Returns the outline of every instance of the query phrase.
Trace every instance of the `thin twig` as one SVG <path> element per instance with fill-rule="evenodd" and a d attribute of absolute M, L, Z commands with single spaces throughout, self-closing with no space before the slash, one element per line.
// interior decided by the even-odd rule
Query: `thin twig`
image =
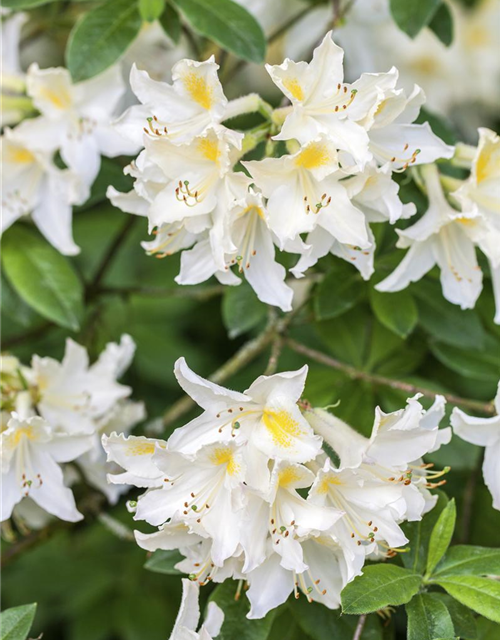
<path fill-rule="evenodd" d="M 360 640 L 362 635 L 367 618 L 367 614 L 362 614 L 359 618 L 353 637 L 353 640 Z"/>
<path fill-rule="evenodd" d="M 211 375 L 209 376 L 209 380 L 216 383 L 221 383 L 223 382 L 245 366 L 264 350 L 273 340 L 275 336 L 282 333 L 290 321 L 292 314 L 288 314 L 285 318 L 281 319 L 274 317 L 271 318 L 266 328 L 261 334 L 244 345 L 224 364 Z M 188 396 L 184 396 L 170 407 L 165 413 L 163 417 L 163 423 L 165 427 L 169 426 L 186 413 L 194 406 L 194 401 Z"/>
<path fill-rule="evenodd" d="M 136 216 L 132 215 L 127 217 L 126 221 L 118 233 L 110 244 L 99 266 L 98 267 L 92 280 L 87 287 L 87 297 L 93 297 L 99 289 L 101 283 L 107 271 L 120 248 L 121 248 L 123 241 L 131 230 L 138 219 Z"/>
<path fill-rule="evenodd" d="M 352 379 L 363 380 L 376 385 L 386 386 L 411 394 L 421 393 L 424 397 L 433 398 L 438 394 L 435 391 L 412 384 L 359 370 L 353 366 L 342 362 L 291 339 L 286 339 L 285 344 L 291 349 L 317 362 L 343 372 Z M 441 393 L 449 403 L 463 406 L 475 411 L 490 415 L 495 415 L 495 408 L 493 402 L 485 403 L 460 397 L 453 394 L 445 393 Z"/>
<path fill-rule="evenodd" d="M 276 372 L 283 344 L 283 337 L 279 334 L 275 336 L 275 337 L 272 343 L 271 354 L 264 375 L 270 376 Z"/>

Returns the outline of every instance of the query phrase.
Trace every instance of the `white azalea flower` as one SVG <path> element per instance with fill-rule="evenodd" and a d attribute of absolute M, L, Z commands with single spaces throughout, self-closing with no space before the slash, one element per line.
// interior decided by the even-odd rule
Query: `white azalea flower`
<path fill-rule="evenodd" d="M 213 540 L 212 555 L 214 564 L 219 566 L 236 551 L 240 538 L 240 517 L 239 512 L 243 506 L 242 484 L 246 476 L 246 469 L 241 452 L 233 443 L 208 445 L 197 452 L 195 465 L 192 458 L 158 448 L 153 457 L 153 462 L 164 474 L 164 485 L 158 489 L 152 489 L 139 498 L 135 519 L 144 520 L 155 526 L 163 524 L 172 518 L 180 518 L 196 533 L 204 537 L 208 536 Z"/>
<path fill-rule="evenodd" d="M 199 586 L 195 583 L 187 579 L 182 579 L 182 585 L 183 589 L 181 605 L 176 619 L 174 627 L 170 636 L 170 640 L 211 640 L 218 635 L 222 626 L 224 619 L 224 613 L 215 602 L 209 602 L 207 609 L 207 614 L 204 622 L 199 632 L 196 632 L 200 616 L 199 599 Z"/>
<path fill-rule="evenodd" d="M 397 246 L 410 249 L 393 273 L 375 287 L 380 291 L 399 291 L 418 280 L 437 264 L 441 270 L 441 282 L 444 297 L 452 303 L 460 305 L 462 309 L 473 308 L 482 288 L 482 274 L 477 262 L 475 244 L 482 246 L 487 240 L 490 229 L 482 216 L 472 211 L 459 212 L 449 205 L 441 188 L 438 171 L 435 165 L 427 165 L 422 170 L 429 198 L 429 208 L 422 218 L 412 226 L 404 230 L 398 230 L 399 240 Z"/>
<path fill-rule="evenodd" d="M 201 62 L 185 59 L 181 60 L 175 64 L 172 70 L 173 85 L 151 79 L 147 72 L 139 70 L 134 64 L 131 69 L 130 78 L 131 88 L 142 104 L 130 107 L 116 122 L 114 127 L 136 144 L 142 145 L 144 132 L 151 137 L 166 136 L 177 143 L 189 142 L 194 137 L 203 133 L 208 126 L 220 123 L 223 118 L 227 104 L 217 73 L 219 67 L 211 56 L 208 60 Z"/>
<path fill-rule="evenodd" d="M 90 189 L 99 171 L 101 155 L 112 157 L 132 153 L 138 149 L 114 130 L 111 124 L 113 114 L 125 90 L 119 67 L 115 66 L 92 79 L 73 84 L 69 72 L 63 68 L 39 69 L 37 64 L 31 64 L 27 74 L 27 91 L 42 116 L 27 122 L 31 134 L 44 139 L 47 149 L 55 150 L 60 149 L 61 156 L 65 163 L 80 179 L 79 203 L 83 202 L 89 197 Z"/>
<path fill-rule="evenodd" d="M 118 401 L 130 395 L 131 389 L 116 382 L 131 362 L 136 347 L 130 336 L 123 335 L 120 344 L 109 343 L 96 362 L 90 366 L 86 348 L 67 338 L 65 355 L 62 362 L 46 357 L 33 356 L 30 382 L 36 386 L 38 394 L 37 408 L 41 416 L 47 420 L 53 428 L 73 434 L 78 433 L 93 433 L 96 429 L 96 421 L 110 411 Z"/>
<path fill-rule="evenodd" d="M 0 123 L 2 127 L 16 124 L 23 118 L 25 113 L 30 110 L 29 99 L 21 95 L 25 88 L 25 75 L 22 70 L 19 58 L 19 47 L 22 27 L 28 19 L 27 13 L 20 12 L 3 18 L 1 24 L 1 64 L 2 72 L 0 80 L 2 104 Z"/>
<path fill-rule="evenodd" d="M 175 374 L 180 385 L 204 411 L 202 415 L 176 431 L 169 437 L 169 449 L 190 455 L 196 453 L 202 446 L 210 443 L 234 441 L 238 444 L 249 443 L 245 451 L 245 459 L 248 469 L 247 483 L 267 489 L 269 481 L 268 458 L 296 462 L 305 462 L 314 458 L 320 452 L 321 438 L 315 435 L 296 404 L 302 393 L 307 373 L 307 366 L 297 371 L 259 377 L 244 393 L 231 391 L 202 378 L 190 370 L 182 357 L 175 364 Z"/>
<path fill-rule="evenodd" d="M 285 248 L 287 241 L 296 240 L 299 234 L 311 231 L 318 226 L 326 230 L 340 242 L 367 248 L 369 244 L 364 216 L 351 202 L 340 179 L 346 176 L 338 170 L 338 160 L 336 146 L 323 135 L 301 148 L 297 153 L 279 158 L 267 158 L 261 161 L 243 162 L 257 185 L 268 199 L 267 205 L 270 228 L 277 237 L 281 248 Z"/>
<path fill-rule="evenodd" d="M 372 162 L 363 171 L 343 182 L 352 204 L 365 214 L 366 232 L 370 245 L 366 248 L 340 242 L 326 230 L 319 226 L 308 235 L 303 246 L 300 260 L 291 271 L 296 277 L 300 277 L 321 258 L 330 253 L 351 263 L 358 269 L 364 279 L 368 280 L 374 272 L 374 265 L 375 239 L 368 223 L 387 221 L 393 223 L 399 219 L 410 217 L 416 211 L 413 204 L 403 205 L 398 195 L 399 185 L 391 178 L 389 163 L 380 169 Z"/>
<path fill-rule="evenodd" d="M 302 593 L 309 602 L 315 601 L 320 602 L 330 609 L 337 609 L 340 605 L 340 593 L 348 581 L 344 557 L 340 546 L 329 536 L 320 535 L 306 540 L 302 544 L 303 555 L 307 568 L 304 572 L 298 574 L 283 567 L 280 563 L 279 555 L 271 553 L 263 563 L 248 574 L 248 580 L 250 587 L 247 596 L 251 604 L 251 609 L 247 616 L 250 620 L 262 618 L 271 610 L 286 602 L 292 592 L 297 600 Z"/>
<path fill-rule="evenodd" d="M 44 148 L 44 141 L 32 133 L 29 121 L 25 121 L 14 130 L 6 129 L 2 138 L 2 169 L 3 173 L 2 220 L 1 228 L 2 233 L 17 220 L 29 215 L 46 239 L 60 252 L 67 255 L 79 254 L 80 249 L 74 242 L 72 234 L 72 205 L 77 201 L 78 183 L 75 175 L 68 170 L 61 170 L 54 164 L 52 151 Z"/>
<path fill-rule="evenodd" d="M 500 511 L 500 383 L 494 403 L 497 415 L 491 418 L 474 417 L 470 416 L 458 408 L 454 408 L 451 418 L 451 424 L 455 433 L 461 438 L 466 441 L 479 446 L 485 447 L 485 454 L 483 466 L 483 475 L 485 483 L 493 498 L 493 507 Z"/>
<path fill-rule="evenodd" d="M 108 473 L 108 482 L 115 484 L 126 484 L 138 487 L 158 487 L 162 486 L 165 475 L 153 461 L 153 457 L 158 447 L 166 448 L 166 442 L 159 440 L 142 436 L 134 436 L 113 432 L 109 435 L 103 434 L 101 440 L 103 448 L 107 455 L 108 462 L 125 470 L 121 473 Z"/>
<path fill-rule="evenodd" d="M 2 471 L 1 509 L 0 520 L 6 520 L 11 516 L 13 508 L 24 498 L 29 496 L 34 502 L 47 512 L 64 520 L 74 522 L 82 519 L 82 515 L 77 510 L 72 492 L 64 483 L 62 470 L 59 464 L 74 460 L 92 446 L 91 437 L 83 435 L 56 434 L 43 418 L 36 416 L 24 418 L 13 412 L 6 429 L 0 434 Z"/>

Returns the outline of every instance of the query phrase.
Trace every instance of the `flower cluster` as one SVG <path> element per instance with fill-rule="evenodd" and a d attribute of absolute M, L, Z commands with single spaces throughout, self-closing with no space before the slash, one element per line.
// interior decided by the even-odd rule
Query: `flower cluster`
<path fill-rule="evenodd" d="M 62 67 L 41 69 L 34 62 L 24 76 L 20 71 L 17 53 L 20 27 L 25 19 L 24 14 L 16 14 L 5 22 L 7 87 L 17 91 L 25 89 L 28 97 L 6 98 L 6 124 L 15 124 L 25 112 L 18 112 L 21 104 L 28 102 L 28 111 L 36 109 L 40 115 L 23 121 L 13 129 L 5 128 L 2 138 L 3 191 L 2 196 L 2 233 L 21 217 L 29 216 L 49 242 L 63 254 L 73 255 L 80 251 L 73 239 L 72 226 L 72 206 L 84 203 L 90 195 L 90 189 L 99 171 L 102 155 L 109 157 L 135 153 L 138 148 L 117 133 L 110 124 L 126 90 L 119 66 L 112 67 L 97 77 L 74 84 L 68 70 Z M 57 160 L 57 153 L 64 164 L 64 169 Z"/>
<path fill-rule="evenodd" d="M 446 183 L 447 178 L 440 175 L 435 164 L 420 169 L 429 201 L 429 209 L 413 226 L 397 231 L 399 236 L 398 247 L 410 249 L 400 264 L 390 276 L 375 287 L 381 291 L 398 291 L 423 277 L 436 263 L 441 271 L 441 281 L 444 298 L 464 309 L 473 308 L 482 290 L 482 273 L 478 264 L 475 246 L 479 247 L 489 261 L 497 309 L 495 322 L 500 324 L 500 228 L 498 217 L 500 206 L 500 137 L 490 130 L 484 128 L 479 130 L 480 139 L 477 149 L 467 150 L 470 157 L 471 170 L 469 178 L 461 183 L 457 181 L 459 187 L 450 193 L 451 200 L 459 209 L 453 208 L 444 194 L 441 179 Z"/>
<path fill-rule="evenodd" d="M 428 490 L 441 484 L 442 473 L 422 462 L 422 456 L 450 441 L 450 429 L 437 430 L 444 413 L 445 399 L 439 396 L 427 412 L 414 396 L 401 411 L 385 414 L 377 408 L 372 435 L 369 440 L 325 411 L 312 409 L 299 402 L 306 381 L 307 369 L 259 377 L 243 394 L 223 388 L 196 375 L 181 357 L 176 363 L 175 374 L 180 385 L 204 411 L 201 415 L 174 432 L 167 441 L 117 434 L 102 437 L 108 460 L 122 466 L 124 473 L 109 475 L 109 481 L 148 489 L 129 506 L 136 520 L 143 520 L 158 529 L 152 533 L 134 532 L 139 546 L 150 551 L 179 549 L 184 558 L 176 567 L 200 585 L 232 578 L 249 582 L 250 618 L 259 618 L 285 601 L 292 592 L 337 609 L 342 587 L 360 573 L 366 559 L 393 556 L 408 542 L 399 524 L 406 520 L 418 520 L 434 505 L 435 499 Z M 338 466 L 331 461 L 336 453 Z"/>
<path fill-rule="evenodd" d="M 184 59 L 173 67 L 173 85 L 152 80 L 146 72 L 132 68 L 130 80 L 132 89 L 142 104 L 128 109 L 115 125 L 120 133 L 145 148 L 126 171 L 135 178 L 134 189 L 126 195 L 109 187 L 108 195 L 114 205 L 129 213 L 147 217 L 154 241 L 142 243 L 147 252 L 161 258 L 184 249 L 177 283 L 197 284 L 214 275 L 224 284 L 237 284 L 241 281 L 232 268 L 243 274 L 262 301 L 290 311 L 293 291 L 285 282 L 286 271 L 276 260 L 275 247 L 301 256 L 292 273 L 299 277 L 321 257 L 330 252 L 353 263 L 367 280 L 372 273 L 375 242 L 368 223 L 378 221 L 394 222 L 415 212 L 413 205 L 402 205 L 392 173 L 454 154 L 452 149 L 433 134 L 428 124 L 413 124 L 425 99 L 418 86 L 408 95 L 398 87 L 398 70 L 377 74 L 365 74 L 352 84 L 343 82 L 343 52 L 327 33 L 310 63 L 286 61 L 280 66 L 266 66 L 269 75 L 292 105 L 274 111 L 254 94 L 228 102 L 217 75 L 218 66 L 212 58 L 202 63 Z M 259 109 L 268 121 L 243 135 L 221 124 L 237 115 Z M 265 139 L 268 158 L 238 163 L 247 152 Z"/>
<path fill-rule="evenodd" d="M 128 399 L 132 389 L 117 382 L 130 363 L 136 347 L 129 335 L 123 335 L 120 344 L 109 343 L 96 362 L 90 365 L 86 349 L 68 338 L 63 362 L 47 357 L 34 356 L 30 367 L 24 366 L 14 356 L 1 356 L 1 428 L 2 492 L 0 522 L 10 518 L 13 512 L 32 526 L 45 521 L 46 515 L 37 507 L 64 520 L 76 521 L 82 518 L 76 507 L 72 491 L 66 486 L 71 477 L 62 463 L 76 462 L 87 482 L 104 493 L 112 504 L 118 500 L 121 491 L 107 483 L 106 474 L 110 469 L 100 442 L 101 434 L 113 431 L 128 432 L 132 426 L 144 418 L 144 406 Z"/>

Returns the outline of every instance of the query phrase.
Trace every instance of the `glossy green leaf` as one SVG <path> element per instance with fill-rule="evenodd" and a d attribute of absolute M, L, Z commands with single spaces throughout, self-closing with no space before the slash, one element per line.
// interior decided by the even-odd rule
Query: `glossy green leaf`
<path fill-rule="evenodd" d="M 201 35 L 210 39 L 223 48 L 241 58 L 250 62 L 261 63 L 265 60 L 266 42 L 264 34 L 259 24 L 251 14 L 241 6 L 231 0 L 172 0 L 173 4 L 177 7 L 194 30 Z"/>
<path fill-rule="evenodd" d="M 433 576 L 445 577 L 451 575 L 496 575 L 500 576 L 500 548 L 490 548 L 468 545 L 457 545 L 450 548 L 433 573 Z"/>
<path fill-rule="evenodd" d="M 149 557 L 144 566 L 147 569 L 154 572 L 170 575 L 179 575 L 182 573 L 174 567 L 184 558 L 177 550 L 157 550 Z"/>
<path fill-rule="evenodd" d="M 178 43 L 181 35 L 181 24 L 178 12 L 175 9 L 170 3 L 167 3 L 164 10 L 159 19 L 160 24 L 165 32 L 174 43 Z"/>
<path fill-rule="evenodd" d="M 2 8 L 9 8 L 17 10 L 28 9 L 51 3 L 52 3 L 58 0 L 2 0 Z"/>
<path fill-rule="evenodd" d="M 428 25 L 429 27 L 446 46 L 450 46 L 453 41 L 454 33 L 453 17 L 447 2 L 442 2 Z"/>
<path fill-rule="evenodd" d="M 455 527 L 456 519 L 456 506 L 453 498 L 446 506 L 440 515 L 432 531 L 430 538 L 426 570 L 427 575 L 430 575 L 447 550 L 451 541 Z"/>
<path fill-rule="evenodd" d="M 266 306 L 258 300 L 257 296 L 248 283 L 244 282 L 238 286 L 232 287 L 228 287 L 224 295 L 222 305 L 222 317 L 230 338 L 234 338 L 241 334 L 246 332 L 258 325 L 266 316 Z"/>
<path fill-rule="evenodd" d="M 386 293 L 371 289 L 370 294 L 370 300 L 372 309 L 379 321 L 386 327 L 401 337 L 406 338 L 414 329 L 418 321 L 418 309 L 412 295 L 406 290 L 395 293 Z"/>
<path fill-rule="evenodd" d="M 77 23 L 69 36 L 66 53 L 67 66 L 75 82 L 86 80 L 104 71 L 118 60 L 137 36 L 142 24 L 141 16 L 137 4 L 128 0 L 109 0 L 86 13 Z"/>
<path fill-rule="evenodd" d="M 402 525 L 405 535 L 409 538 L 408 551 L 402 554 L 401 557 L 405 567 L 417 573 L 423 573 L 425 569 L 427 560 L 429 544 L 431 533 L 441 513 L 448 503 L 448 498 L 442 491 L 438 492 L 438 500 L 434 508 L 419 521 L 411 522 L 407 522 Z"/>
<path fill-rule="evenodd" d="M 488 342 L 491 343 L 491 347 L 483 351 L 471 349 L 466 350 L 439 343 L 430 344 L 431 350 L 434 356 L 442 363 L 450 369 L 463 376 L 478 380 L 489 382 L 493 382 L 498 381 L 500 374 L 500 341 L 490 336 Z"/>
<path fill-rule="evenodd" d="M 264 618 L 252 620 L 247 619 L 246 616 L 249 610 L 249 603 L 247 598 L 242 594 L 241 598 L 235 599 L 238 587 L 238 582 L 228 579 L 226 581 L 218 585 L 211 595 L 209 600 L 215 602 L 224 612 L 224 621 L 217 640 L 267 640 L 275 616 L 276 610 L 270 611 Z"/>
<path fill-rule="evenodd" d="M 32 625 L 36 611 L 36 603 L 5 609 L 0 615 L 0 640 L 25 640 L 27 637 Z"/>
<path fill-rule="evenodd" d="M 455 635 L 465 640 L 477 640 L 477 626 L 474 614 L 466 607 L 447 594 L 445 593 L 432 592 L 432 598 L 442 601 L 448 610 L 452 619 Z"/>
<path fill-rule="evenodd" d="M 390 8 L 392 16 L 399 28 L 412 38 L 416 37 L 423 27 L 429 24 L 441 4 L 441 0 L 390 0 Z"/>
<path fill-rule="evenodd" d="M 453 597 L 461 603 L 476 612 L 495 622 L 500 622 L 500 582 L 488 578 L 466 575 L 459 575 L 443 578 L 437 578 L 431 582 L 442 587 Z"/>
<path fill-rule="evenodd" d="M 342 609 L 345 614 L 361 614 L 373 612 L 385 607 L 406 604 L 419 590 L 421 583 L 421 576 L 409 570 L 395 565 L 383 564 L 370 565 L 363 568 L 363 574 L 347 585 L 341 593 Z"/>
<path fill-rule="evenodd" d="M 142 19 L 146 22 L 152 22 L 158 19 L 161 15 L 165 7 L 165 0 L 139 0 L 139 11 Z"/>
<path fill-rule="evenodd" d="M 329 272 L 325 276 L 317 288 L 314 298 L 314 306 L 316 318 L 320 320 L 325 320 L 337 317 L 350 309 L 354 306 L 365 296 L 366 286 L 358 272 L 346 265 L 339 263 Z"/>
<path fill-rule="evenodd" d="M 451 616 L 445 604 L 428 594 L 418 594 L 405 606 L 408 619 L 408 623 L 407 640 L 433 640 L 440 638 L 454 637 L 455 633 Z"/>
<path fill-rule="evenodd" d="M 68 259 L 62 255 L 33 230 L 23 225 L 14 225 L 3 238 L 3 264 L 4 272 L 11 284 L 23 300 L 41 315 L 59 325 L 75 331 L 79 329 L 83 303 L 83 289 L 82 284 Z"/>

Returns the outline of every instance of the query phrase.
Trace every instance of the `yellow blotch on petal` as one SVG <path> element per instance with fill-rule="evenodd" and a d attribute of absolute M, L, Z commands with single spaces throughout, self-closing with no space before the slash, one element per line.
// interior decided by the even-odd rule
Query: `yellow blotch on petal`
<path fill-rule="evenodd" d="M 298 423 L 289 413 L 283 410 L 278 412 L 265 410 L 262 419 L 265 426 L 270 434 L 275 445 L 284 448 L 289 448 L 293 446 L 293 439 L 299 437 L 302 433 Z"/>
<path fill-rule="evenodd" d="M 19 147 L 12 147 L 9 151 L 9 161 L 13 163 L 20 164 L 29 164 L 35 162 L 35 157 L 29 150 Z"/>
<path fill-rule="evenodd" d="M 300 479 L 300 475 L 297 469 L 291 466 L 285 468 L 280 471 L 278 479 L 280 487 L 287 488 L 293 483 Z"/>
<path fill-rule="evenodd" d="M 478 184 L 488 178 L 496 177 L 500 178 L 500 143 L 492 143 L 491 141 L 487 140 L 478 158 L 476 165 L 476 177 Z"/>
<path fill-rule="evenodd" d="M 234 460 L 234 454 L 232 449 L 228 447 L 220 447 L 215 450 L 211 457 L 212 462 L 216 465 L 227 465 L 227 473 L 232 476 L 240 471 L 240 465 Z"/>
<path fill-rule="evenodd" d="M 296 166 L 306 169 L 315 169 L 325 165 L 331 160 L 327 147 L 323 143 L 317 142 L 319 143 L 312 143 L 300 152 L 295 161 Z"/>
<path fill-rule="evenodd" d="M 243 215 L 254 213 L 256 213 L 261 219 L 265 220 L 264 212 L 263 212 L 262 208 L 254 205 L 251 205 L 244 210 L 242 214 Z"/>
<path fill-rule="evenodd" d="M 213 90 L 207 83 L 206 79 L 194 72 L 191 72 L 185 75 L 183 79 L 184 86 L 192 99 L 204 109 L 209 110 L 213 104 Z"/>
<path fill-rule="evenodd" d="M 283 85 L 291 94 L 294 98 L 300 101 L 304 101 L 304 93 L 302 88 L 300 84 L 296 78 L 287 78 L 283 80 Z"/>
<path fill-rule="evenodd" d="M 57 92 L 47 88 L 43 87 L 40 92 L 42 96 L 48 100 L 57 108 L 62 110 L 69 109 L 71 105 L 71 98 L 67 91 L 64 90 Z"/>
<path fill-rule="evenodd" d="M 28 426 L 28 427 L 19 427 L 11 437 L 12 439 L 12 446 L 14 447 L 18 446 L 24 436 L 25 437 L 30 440 L 34 440 L 35 436 L 32 428 Z"/>
<path fill-rule="evenodd" d="M 465 217 L 460 217 L 455 219 L 455 221 L 462 225 L 470 227 L 474 227 L 477 223 L 475 219 L 473 219 Z"/>
<path fill-rule="evenodd" d="M 335 476 L 327 475 L 321 481 L 317 489 L 317 494 L 324 494 L 328 493 L 331 485 L 342 485 L 343 483 L 337 478 Z"/>
<path fill-rule="evenodd" d="M 134 456 L 150 455 L 155 453 L 155 447 L 154 443 L 146 442 L 130 442 L 127 447 L 126 451 L 127 455 Z"/>
<path fill-rule="evenodd" d="M 218 164 L 219 160 L 220 153 L 218 143 L 216 140 L 211 140 L 208 138 L 204 138 L 199 141 L 198 146 L 199 152 L 207 159 L 217 164 Z"/>

